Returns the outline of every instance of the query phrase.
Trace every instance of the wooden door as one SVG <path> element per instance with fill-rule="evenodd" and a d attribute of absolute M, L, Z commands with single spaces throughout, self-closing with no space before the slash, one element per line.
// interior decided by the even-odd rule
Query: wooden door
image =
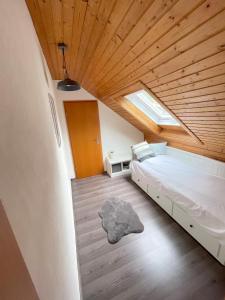
<path fill-rule="evenodd" d="M 75 170 L 76 170 L 76 178 L 83 178 L 103 173 L 103 164 L 101 143 L 100 130 L 98 110 L 98 106 L 97 101 L 69 101 L 64 103 L 64 105 L 67 122 L 72 152 Z"/>

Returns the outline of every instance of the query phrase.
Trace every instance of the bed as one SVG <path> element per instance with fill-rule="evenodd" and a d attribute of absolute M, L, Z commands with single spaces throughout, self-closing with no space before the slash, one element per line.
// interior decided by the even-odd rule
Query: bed
<path fill-rule="evenodd" d="M 158 155 L 145 160 L 141 162 L 135 160 L 131 162 L 131 167 L 132 180 L 137 184 L 156 202 L 203 246 L 222 264 L 225 265 L 225 164 L 202 156 L 175 149 L 167 146 L 167 151 L 165 155 Z"/>

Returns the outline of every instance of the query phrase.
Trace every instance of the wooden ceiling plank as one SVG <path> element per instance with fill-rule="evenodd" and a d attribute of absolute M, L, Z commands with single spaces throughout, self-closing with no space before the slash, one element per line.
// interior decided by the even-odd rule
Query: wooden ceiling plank
<path fill-rule="evenodd" d="M 127 95 L 135 92 L 143 88 L 142 87 L 142 86 L 140 82 L 139 81 L 134 83 L 133 83 L 130 85 L 124 88 L 123 88 L 116 92 L 110 95 L 110 97 L 116 98 L 121 96 L 123 97 Z M 102 97 L 102 99 L 105 99 L 105 97 Z M 106 98 L 108 98 L 107 96 Z"/>
<path fill-rule="evenodd" d="M 152 66 L 149 63 L 148 68 L 150 69 L 146 72 L 152 74 L 152 78 L 160 77 L 168 74 L 183 68 L 203 59 L 216 53 L 223 51 L 223 48 L 221 48 L 221 43 L 225 38 L 225 31 L 224 31 L 214 36 L 188 50 L 183 53 L 181 53 L 172 59 L 165 63 L 154 69 L 151 69 Z M 126 86 L 127 82 L 131 83 L 138 78 L 144 78 L 144 74 L 142 74 L 142 71 L 135 71 L 124 79 L 120 81 L 116 88 L 113 86 L 109 89 L 105 91 L 99 91 L 100 95 L 104 96 L 116 89 L 122 88 L 122 87 Z"/>
<path fill-rule="evenodd" d="M 169 34 L 165 34 L 163 41 L 159 40 L 156 44 L 149 48 L 131 63 L 127 64 L 127 67 L 119 71 L 116 76 L 110 78 L 110 84 L 114 85 L 128 75 L 138 71 L 139 76 L 149 70 L 149 67 L 154 68 L 159 66 L 165 63 L 171 59 L 184 52 L 190 49 L 218 33 L 224 29 L 223 19 L 225 18 L 225 11 L 223 11 L 218 14 L 212 18 L 202 24 L 197 22 L 191 22 L 192 26 L 186 27 L 191 29 L 188 35 L 184 34 L 181 39 L 177 40 L 175 36 L 170 37 Z M 101 89 L 104 89 L 104 84 L 107 80 L 106 81 L 107 75 L 101 83 Z M 183 31 L 177 28 L 176 28 L 179 33 Z M 225 2 L 223 2 L 223 9 L 225 6 Z M 188 2 L 191 8 L 190 0 Z M 196 6 L 196 1 L 193 1 L 195 4 Z M 201 20 L 200 16 L 198 19 Z M 107 88 L 107 83 L 105 85 Z"/>
<path fill-rule="evenodd" d="M 225 53 L 224 51 L 212 55 L 205 58 L 201 60 L 186 67 L 182 68 L 177 71 L 172 72 L 159 78 L 152 80 L 151 81 L 147 74 L 143 80 L 145 84 L 152 88 L 163 86 L 164 84 L 168 84 L 171 82 L 177 82 L 175 81 L 184 79 L 189 76 L 205 70 L 207 71 L 209 68 L 217 66 L 224 63 L 225 61 Z M 152 75 L 149 76 L 152 78 Z"/>
<path fill-rule="evenodd" d="M 178 79 L 167 84 L 162 85 L 155 88 L 151 88 L 155 93 L 166 92 L 173 90 L 177 88 L 182 88 L 187 86 L 191 84 L 202 82 L 205 80 L 213 79 L 214 77 L 225 74 L 225 63 L 222 64 L 199 72 L 197 72 L 191 75 Z"/>
<path fill-rule="evenodd" d="M 203 2 L 202 0 L 188 2 L 184 0 L 179 1 L 152 27 L 143 38 L 139 40 L 127 54 L 123 57 L 121 57 L 114 69 L 109 72 L 100 83 L 99 87 L 117 75 L 125 72 L 129 73 L 140 67 L 142 65 L 159 54 L 164 50 L 174 43 L 181 36 L 185 36 L 185 27 L 181 25 L 187 22 L 188 18 L 187 15 L 192 12 L 195 8 Z M 196 26 L 195 22 L 191 22 L 187 28 L 191 30 L 190 26 Z M 167 37 L 171 32 L 171 35 L 168 39 Z M 197 20 L 201 20 L 199 16 Z"/>
<path fill-rule="evenodd" d="M 223 132 L 213 132 L 207 131 L 209 132 L 196 130 L 194 131 L 201 136 L 210 137 L 212 137 L 212 139 L 215 135 L 221 139 L 222 137 L 224 141 L 225 133 Z"/>
<path fill-rule="evenodd" d="M 200 146 L 204 147 L 203 143 L 200 143 L 195 140 L 194 142 L 192 136 L 184 134 L 179 135 L 175 132 L 172 132 L 167 130 L 163 130 L 160 135 L 160 138 L 164 139 L 165 141 L 170 140 L 170 139 L 175 140 L 179 142 L 182 142 L 186 144 L 195 145 L 196 147 L 200 147 Z"/>
<path fill-rule="evenodd" d="M 81 1 L 71 0 L 63 0 L 62 3 L 62 12 L 63 26 L 62 24 L 63 31 L 63 35 L 62 39 L 58 39 L 58 42 L 63 42 L 68 46 L 65 52 L 65 56 L 67 68 L 69 74 L 70 76 L 70 56 L 73 49 L 72 48 L 72 38 L 74 27 L 74 21 L 75 7 L 77 10 L 77 4 Z M 64 77 L 62 65 L 62 54 L 61 56 L 61 68 L 60 73 L 61 77 L 60 78 Z"/>
<path fill-rule="evenodd" d="M 196 147 L 188 145 L 185 145 L 178 142 L 175 142 L 171 141 L 170 144 L 173 147 L 180 149 L 187 150 L 185 151 L 196 153 L 196 152 L 201 155 L 210 157 L 210 158 L 219 160 L 224 161 L 225 161 L 225 157 L 221 149 L 221 153 L 216 151 L 218 149 L 213 150 L 201 149 L 196 150 Z"/>
<path fill-rule="evenodd" d="M 101 58 L 96 65 L 94 70 L 92 70 L 93 77 L 97 79 L 100 74 L 100 77 L 105 66 L 111 59 L 114 54 L 128 36 L 130 36 L 131 31 L 137 26 L 136 24 L 145 17 L 146 13 L 146 9 L 148 12 L 153 2 L 153 0 L 147 0 L 145 1 L 134 1 L 132 5 L 126 15 L 124 19 L 121 23 L 111 40 L 107 47 L 107 51 L 104 52 Z M 137 34 L 141 35 L 144 33 L 140 32 L 137 32 Z M 124 29 L 122 35 L 121 32 L 120 28 Z"/>
<path fill-rule="evenodd" d="M 51 14 L 51 20 L 53 28 L 54 34 L 56 51 L 57 59 L 57 73 L 59 77 L 57 78 L 61 78 L 64 76 L 62 66 L 62 55 L 57 46 L 58 41 L 59 42 L 63 42 L 64 38 L 64 32 L 63 27 L 64 29 L 63 16 L 63 2 L 61 1 L 50 0 L 50 5 L 51 11 L 50 16 Z M 65 0 L 63 1 L 67 1 L 69 0 Z"/>
<path fill-rule="evenodd" d="M 59 70 L 60 68 L 60 54 L 58 49 L 57 46 L 56 34 L 55 29 L 55 23 L 51 3 L 50 1 L 37 0 L 38 4 L 39 5 L 42 18 L 43 26 L 44 26 L 47 38 L 50 51 L 50 54 L 54 63 L 55 74 L 56 78 L 60 78 Z M 54 7 L 57 7 L 57 9 L 60 9 L 60 7 L 55 5 Z"/>
<path fill-rule="evenodd" d="M 190 135 L 189 137 L 181 134 L 182 135 L 179 135 L 174 132 L 171 132 L 164 130 L 160 136 L 161 138 L 162 139 L 170 141 L 175 141 L 179 143 L 183 143 L 185 145 L 195 146 L 197 148 L 205 149 L 210 150 L 208 149 L 218 152 L 223 152 L 225 148 L 224 149 L 225 145 L 224 142 L 220 140 L 215 140 L 205 139 L 203 140 L 207 142 L 207 146 L 206 144 L 202 145 L 198 144 L 193 144 L 193 142 L 190 138 Z"/>
<path fill-rule="evenodd" d="M 224 139 L 224 133 L 225 135 L 224 128 L 218 128 L 220 129 L 214 128 L 209 128 L 215 131 L 212 131 L 208 130 L 209 134 L 212 134 L 214 136 L 218 134 L 219 134 L 223 135 L 223 139 Z M 193 128 L 194 131 L 195 129 L 196 134 L 200 133 L 201 131 L 202 133 L 202 131 L 197 128 Z M 207 132 L 204 132 L 205 133 L 207 134 Z"/>
<path fill-rule="evenodd" d="M 186 104 L 198 103 L 217 100 L 221 100 L 225 99 L 225 92 L 219 92 L 214 94 L 214 93 L 206 95 L 202 95 L 199 97 L 200 96 L 195 97 L 179 99 L 175 100 L 163 100 L 167 105 L 171 105 Z"/>
<path fill-rule="evenodd" d="M 221 160 L 225 160 L 224 149 L 223 145 L 222 147 L 218 145 L 212 144 L 207 145 L 207 144 L 203 145 L 199 144 L 193 144 L 193 142 L 187 139 L 181 139 L 183 140 L 178 139 L 176 134 L 171 135 L 171 133 L 168 138 L 168 136 L 166 130 L 164 134 L 166 138 L 160 138 L 156 136 L 150 135 L 151 136 L 145 135 L 145 138 L 151 142 L 158 141 L 158 142 L 166 139 L 169 143 L 168 142 L 169 146 L 176 147 L 180 149 L 196 153 L 202 155 L 203 155 L 216 159 Z"/>
<path fill-rule="evenodd" d="M 220 111 L 220 109 L 216 111 L 204 111 L 202 110 L 201 112 L 197 112 L 193 110 L 190 112 L 178 112 L 177 115 L 179 117 L 214 117 L 219 119 L 219 117 L 224 116 L 225 118 L 225 114 L 224 105 L 221 109 Z"/>
<path fill-rule="evenodd" d="M 98 10 L 96 18 L 96 22 L 94 24 L 90 38 L 88 43 L 88 47 L 86 50 L 81 67 L 79 77 L 82 85 L 83 81 L 83 77 L 85 72 L 92 58 L 93 54 L 97 47 L 97 46 L 101 39 L 107 23 L 110 16 L 115 6 L 117 0 L 110 0 L 112 1 L 105 0 L 101 0 L 101 3 Z"/>
<path fill-rule="evenodd" d="M 204 119 L 202 120 L 187 120 L 185 123 L 190 127 L 192 126 L 200 128 L 200 127 L 205 128 L 213 127 L 218 128 L 223 128 L 225 124 L 223 119 L 222 121 L 220 120 L 210 120 Z"/>
<path fill-rule="evenodd" d="M 225 68 L 224 70 L 224 74 L 212 77 L 208 79 L 203 80 L 189 84 L 165 91 L 156 93 L 157 96 L 161 98 L 162 97 L 176 95 L 191 91 L 197 90 L 203 88 L 215 86 L 225 83 Z M 155 90 L 153 89 L 152 89 L 153 91 Z"/>
<path fill-rule="evenodd" d="M 202 142 L 199 138 L 199 137 L 194 134 L 177 115 L 170 110 L 155 94 L 143 83 L 141 82 L 143 89 L 152 96 L 152 98 L 156 100 L 171 116 L 172 114 L 172 116 L 184 129 L 186 131 L 190 134 L 192 138 L 199 143 L 203 143 Z"/>
<path fill-rule="evenodd" d="M 170 9 L 157 23 L 153 31 L 149 31 L 132 49 L 132 51 L 136 57 L 139 56 L 152 46 L 156 42 L 163 43 L 163 39 L 165 39 L 167 35 L 171 41 L 177 40 L 186 34 L 190 31 L 192 26 L 196 26 L 196 24 L 204 22 L 208 18 L 208 14 L 209 10 L 205 9 L 207 1 L 201 1 L 189 2 L 189 6 L 187 5 L 187 1 L 182 1 L 180 0 L 172 7 Z M 214 13 L 218 12 L 219 7 L 215 7 L 216 9 Z M 212 15 L 214 9 L 211 8 L 210 15 Z M 158 45 L 157 49 L 163 48 Z M 203 9 L 202 13 L 198 12 Z M 197 18 L 194 16 L 197 15 Z"/>
<path fill-rule="evenodd" d="M 68 50 L 65 52 L 68 53 L 71 47 L 71 43 L 73 30 L 74 24 L 74 15 L 75 11 L 76 3 L 79 3 L 81 1 L 71 0 L 62 0 L 62 19 L 63 25 L 62 27 L 63 31 L 62 36 L 63 34 L 61 41 L 59 38 L 58 42 L 64 42 L 67 46 L 68 44 Z"/>
<path fill-rule="evenodd" d="M 225 128 L 225 123 L 222 121 L 218 121 L 215 123 L 214 123 L 210 121 L 196 122 L 190 121 L 188 124 L 189 127 L 193 128 L 197 128 L 201 130 L 206 130 L 206 131 L 210 129 L 213 130 L 216 128 L 220 130 L 224 130 Z"/>
<path fill-rule="evenodd" d="M 217 107 L 225 105 L 225 98 L 221 100 L 216 100 L 206 101 L 202 102 L 200 98 L 199 100 L 201 101 L 193 103 L 188 103 L 180 104 L 170 105 L 168 102 L 168 107 L 172 110 L 180 110 L 187 109 L 191 110 L 196 108 Z"/>
<path fill-rule="evenodd" d="M 206 137 L 201 137 L 205 144 L 206 143 L 208 145 L 215 145 L 217 148 L 218 146 L 224 149 L 225 148 L 225 144 L 221 138 L 215 139 L 210 138 L 212 137 L 208 138 Z"/>
<path fill-rule="evenodd" d="M 217 136 L 219 140 L 223 141 L 224 144 L 224 140 L 225 134 L 223 130 L 223 132 L 221 131 L 216 131 L 213 133 L 214 132 L 209 132 L 209 133 L 208 135 L 205 131 L 204 133 L 200 131 L 196 130 L 195 132 L 200 136 L 206 138 L 205 140 L 207 141 L 206 144 L 207 145 L 209 145 L 209 141 L 212 140 L 213 143 L 213 140 L 214 142 L 213 137 Z"/>
<path fill-rule="evenodd" d="M 129 10 L 120 26 L 119 27 L 116 33 L 120 38 L 123 42 L 129 34 L 131 29 L 137 24 L 139 20 L 149 7 L 152 7 L 152 4 L 154 0 L 149 0 L 151 1 L 134 1 L 133 4 L 132 9 Z"/>
<path fill-rule="evenodd" d="M 225 116 L 222 115 L 218 116 L 214 114 L 215 115 L 210 116 L 196 115 L 198 116 L 191 115 L 193 116 L 188 116 L 184 115 L 180 116 L 180 119 L 186 123 L 184 124 L 189 124 L 185 121 L 190 121 L 192 120 L 197 121 L 201 120 L 206 122 L 204 123 L 207 123 L 207 121 L 223 121 L 225 120 Z"/>
<path fill-rule="evenodd" d="M 84 75 L 84 79 L 83 80 L 85 85 L 90 85 L 92 81 L 92 77 L 91 74 L 94 73 L 94 69 L 98 64 L 102 57 L 104 52 L 107 51 L 107 47 L 108 45 L 111 41 L 115 32 L 118 28 L 121 23 L 124 19 L 130 9 L 131 6 L 133 2 L 133 0 L 125 0 L 121 1 L 117 1 L 114 9 L 111 15 L 110 16 L 105 29 L 103 33 L 100 41 L 95 51 Z"/>
<path fill-rule="evenodd" d="M 205 131 L 200 131 L 197 129 L 195 130 L 196 134 L 200 134 L 201 132 L 201 134 L 209 136 L 209 137 L 217 135 L 218 136 L 224 140 L 225 134 L 225 132 L 223 131 L 219 131 L 213 130 L 215 131 L 211 131 L 205 132 L 207 131 L 203 132 Z"/>
<path fill-rule="evenodd" d="M 82 28 L 82 32 L 77 55 L 76 65 L 74 69 L 72 72 L 73 78 L 75 78 L 80 81 L 80 70 L 82 66 L 83 61 L 88 45 L 96 19 L 97 14 L 101 1 L 102 0 L 89 0 L 87 6 L 87 8 L 85 14 L 84 22 Z"/>
<path fill-rule="evenodd" d="M 127 67 L 135 58 L 136 56 L 132 50 L 137 42 L 139 42 L 145 35 L 152 31 L 156 32 L 155 28 L 155 24 L 166 14 L 168 17 L 168 12 L 174 8 L 170 8 L 179 0 L 174 1 L 166 0 L 159 0 L 154 2 L 149 8 L 130 33 L 117 50 L 113 54 L 110 59 L 104 67 L 101 72 L 96 78 L 97 88 L 101 86 L 111 78 L 115 76 L 120 71 Z M 170 25 L 170 27 L 174 26 L 175 20 L 167 17 L 167 21 L 164 27 L 160 26 L 160 32 L 164 32 Z M 155 34 L 148 38 L 148 44 L 152 40 L 157 39 L 157 35 Z M 143 44 L 141 48 L 143 50 Z M 193 1 L 196 3 L 196 1 L 190 0 Z M 185 10 L 185 6 L 183 9 Z M 190 8 L 190 2 L 189 5 Z M 203 1 L 199 0 L 198 1 Z"/>
<path fill-rule="evenodd" d="M 171 106 L 168 106 L 171 110 L 177 114 L 182 113 L 193 113 L 212 112 L 220 112 L 225 110 L 225 100 L 223 104 L 224 105 L 217 106 L 219 105 L 213 106 L 205 106 L 194 108 L 195 107 L 176 109 L 172 109 Z"/>
<path fill-rule="evenodd" d="M 212 127 L 213 129 L 213 127 L 223 129 L 225 126 L 225 124 L 223 120 L 222 121 L 218 120 L 217 121 L 203 120 L 199 120 L 195 121 L 189 120 L 191 121 L 187 121 L 188 126 L 193 127 L 200 128 L 201 130 L 204 129 L 208 130 L 208 129 Z"/>
<path fill-rule="evenodd" d="M 75 69 L 78 64 L 78 53 L 82 35 L 85 17 L 86 15 L 87 6 L 88 2 L 80 0 L 75 0 L 74 9 L 73 19 L 71 29 L 72 27 L 71 39 L 69 42 L 70 35 L 70 29 L 66 25 L 65 30 L 65 37 L 68 37 L 68 45 L 69 45 L 67 53 L 68 61 L 68 70 L 73 79 L 77 80 Z M 65 22 L 68 20 L 65 14 Z M 66 29 L 67 31 L 68 29 L 69 33 L 66 34 Z"/>
<path fill-rule="evenodd" d="M 187 92 L 174 95 L 162 97 L 160 98 L 162 101 L 177 100 L 181 99 L 197 97 L 204 96 L 217 93 L 225 92 L 225 84 L 220 84 L 210 87 L 208 87 L 200 89 Z"/>
<path fill-rule="evenodd" d="M 218 139 L 213 139 L 210 137 L 211 138 L 203 137 L 202 138 L 208 146 L 211 145 L 215 145 L 213 146 L 222 148 L 222 151 L 220 152 L 224 152 L 225 146 L 225 142 L 224 144 L 223 138 L 222 140 L 220 136 L 220 139 L 218 136 Z"/>
<path fill-rule="evenodd" d="M 56 67 L 54 63 L 53 62 L 53 58 L 49 47 L 48 40 L 45 30 L 39 5 L 37 0 L 25 0 L 32 18 L 33 23 L 35 27 L 40 43 L 42 47 L 42 50 L 45 56 L 50 72 L 53 78 L 56 76 Z"/>
<path fill-rule="evenodd" d="M 154 70 L 155 75 L 158 76 L 162 76 L 167 75 L 167 74 L 190 65 L 205 58 L 215 54 L 224 50 L 225 49 L 221 48 L 222 44 L 221 41 L 223 41 L 225 37 L 225 31 L 220 32 L 222 33 L 216 34 L 216 35 L 197 45 L 185 52 L 180 54 L 178 57 L 176 57 L 168 62 L 168 63 L 164 65 L 164 64 Z"/>
<path fill-rule="evenodd" d="M 216 135 L 217 136 L 218 136 L 224 140 L 225 134 L 225 132 L 213 131 L 201 131 L 197 129 L 193 131 L 197 132 L 195 133 L 197 134 L 201 134 L 202 136 L 206 136 L 211 137 L 212 135 L 212 137 Z"/>

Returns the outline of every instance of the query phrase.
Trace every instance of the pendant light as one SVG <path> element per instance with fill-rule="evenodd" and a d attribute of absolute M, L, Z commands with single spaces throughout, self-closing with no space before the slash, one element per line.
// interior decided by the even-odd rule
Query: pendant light
<path fill-rule="evenodd" d="M 62 51 L 63 61 L 63 62 L 64 80 L 58 82 L 57 87 L 57 89 L 64 91 L 73 91 L 80 90 L 80 84 L 76 81 L 73 80 L 69 78 L 68 72 L 66 66 L 65 56 L 64 52 L 67 47 L 68 46 L 64 43 L 58 43 L 58 48 Z"/>

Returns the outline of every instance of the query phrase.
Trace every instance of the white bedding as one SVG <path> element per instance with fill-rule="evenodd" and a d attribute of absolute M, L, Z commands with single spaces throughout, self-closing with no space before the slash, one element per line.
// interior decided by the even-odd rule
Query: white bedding
<path fill-rule="evenodd" d="M 131 164 L 132 173 L 135 173 L 144 182 L 155 189 L 165 194 L 169 198 L 185 210 L 194 218 L 196 222 L 203 227 L 209 232 L 215 236 L 223 240 L 225 239 L 225 178 L 209 175 L 184 163 L 180 160 L 168 155 L 158 155 L 158 156 L 148 159 L 143 162 L 133 161 Z"/>

